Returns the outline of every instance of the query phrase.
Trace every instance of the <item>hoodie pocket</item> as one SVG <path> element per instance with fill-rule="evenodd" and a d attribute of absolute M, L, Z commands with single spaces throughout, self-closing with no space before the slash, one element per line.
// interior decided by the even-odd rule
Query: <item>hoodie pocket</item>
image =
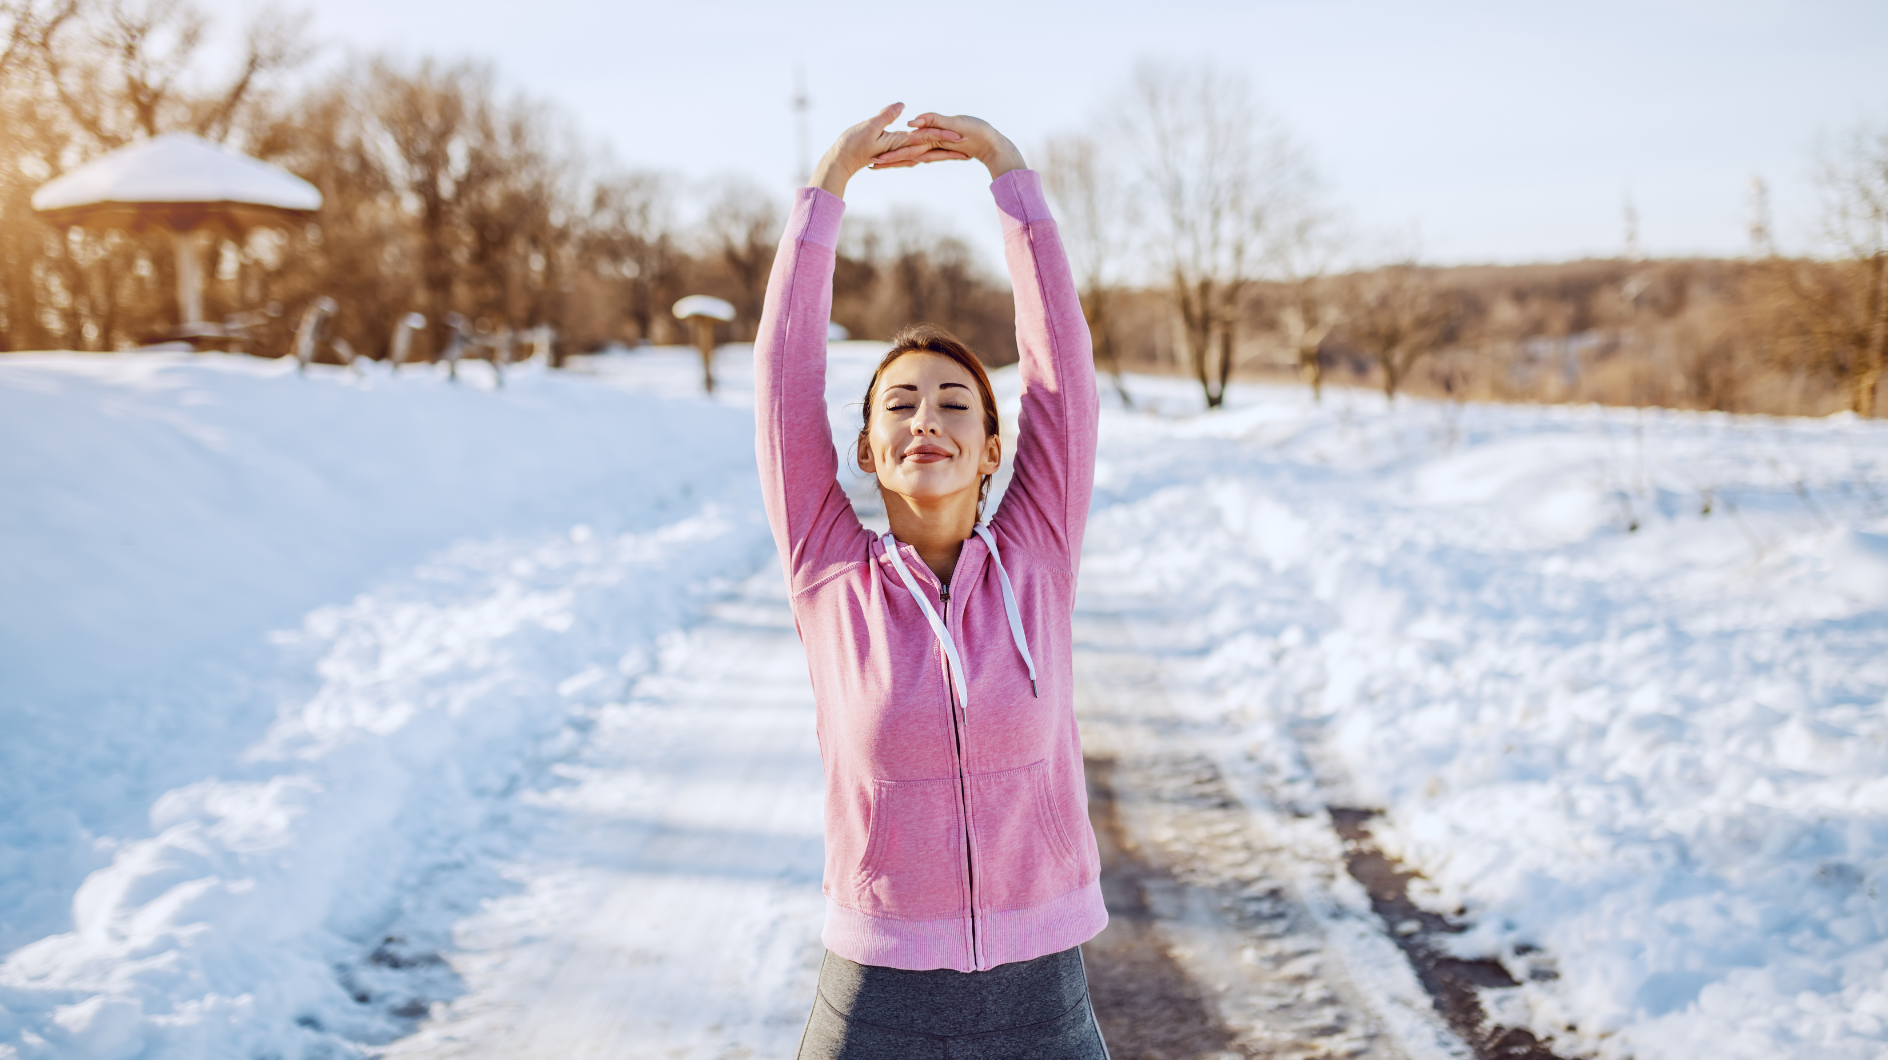
<path fill-rule="evenodd" d="M 982 909 L 997 911 L 1031 907 L 1064 894 L 1080 885 L 1084 874 L 1049 787 L 1047 760 L 1010 770 L 971 777 L 972 819 L 977 839 L 979 904 Z"/>
<path fill-rule="evenodd" d="M 937 919 L 964 914 L 967 908 L 963 879 L 966 859 L 955 778 L 921 781 L 873 780 L 870 801 L 869 839 L 857 874 L 856 888 L 863 912 L 900 919 Z"/>

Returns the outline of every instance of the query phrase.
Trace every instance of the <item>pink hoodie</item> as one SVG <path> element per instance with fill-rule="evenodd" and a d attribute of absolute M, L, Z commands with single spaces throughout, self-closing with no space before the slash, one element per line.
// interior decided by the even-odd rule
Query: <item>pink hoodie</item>
<path fill-rule="evenodd" d="M 908 570 L 951 634 L 966 667 L 968 710 L 958 703 L 942 644 L 875 535 L 862 527 L 840 487 L 824 389 L 827 326 L 842 200 L 818 188 L 800 190 L 775 260 L 756 346 L 757 450 L 766 507 L 788 577 L 793 613 L 808 654 L 825 776 L 825 946 L 855 963 L 907 969 L 983 970 L 1067 949 L 1091 938 L 1107 924 L 1072 701 L 1072 608 L 1094 465 L 1099 408 L 1089 338 L 1063 248 L 1035 172 L 1018 169 L 993 182 L 1014 290 L 1023 391 L 1013 478 L 990 525 L 1015 595 L 1041 692 L 1036 698 L 1006 612 L 997 563 L 981 537 L 966 540 L 944 600 L 937 580 L 909 544 L 898 545 Z"/>

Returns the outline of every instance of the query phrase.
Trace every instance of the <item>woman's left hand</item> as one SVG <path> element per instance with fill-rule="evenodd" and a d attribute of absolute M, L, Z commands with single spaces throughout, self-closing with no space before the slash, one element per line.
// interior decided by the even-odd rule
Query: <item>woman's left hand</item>
<path fill-rule="evenodd" d="M 891 152 L 902 152 L 911 156 L 913 162 L 969 158 L 950 147 L 961 135 L 942 128 L 917 126 L 909 130 L 889 130 L 884 128 L 902 112 L 904 104 L 895 103 L 843 132 L 818 163 L 809 184 L 841 197 L 851 177 L 861 168 L 885 168 L 874 163 L 875 158 Z"/>
<path fill-rule="evenodd" d="M 983 119 L 965 115 L 947 116 L 928 111 L 907 122 L 916 141 L 879 154 L 872 159 L 872 168 L 899 168 L 926 162 L 970 157 L 984 162 L 993 180 L 1012 170 L 1026 168 L 1022 154 L 1009 139 Z M 942 135 L 951 136 L 949 150 L 944 150 L 922 138 Z"/>

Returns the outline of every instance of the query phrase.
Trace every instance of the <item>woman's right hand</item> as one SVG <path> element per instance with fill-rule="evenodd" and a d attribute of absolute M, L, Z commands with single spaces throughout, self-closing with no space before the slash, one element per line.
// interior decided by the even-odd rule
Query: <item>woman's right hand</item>
<path fill-rule="evenodd" d="M 956 137 L 948 157 L 977 159 L 985 164 L 993 181 L 1010 171 L 1025 168 L 1026 164 L 1020 152 L 1008 138 L 983 119 L 967 115 L 947 116 L 928 111 L 909 121 L 914 142 L 874 158 L 874 168 L 892 168 L 936 160 L 946 156 L 936 151 L 926 151 L 920 145 L 929 137 L 948 132 Z"/>
<path fill-rule="evenodd" d="M 957 132 L 943 127 L 928 127 L 905 130 L 889 130 L 885 128 L 903 112 L 904 104 L 896 103 L 886 107 L 874 116 L 847 129 L 828 150 L 815 168 L 809 186 L 820 188 L 842 198 L 849 179 L 859 170 L 872 165 L 876 157 L 907 148 L 919 148 L 924 161 L 967 159 L 968 155 L 950 149 L 949 145 L 964 138 Z"/>

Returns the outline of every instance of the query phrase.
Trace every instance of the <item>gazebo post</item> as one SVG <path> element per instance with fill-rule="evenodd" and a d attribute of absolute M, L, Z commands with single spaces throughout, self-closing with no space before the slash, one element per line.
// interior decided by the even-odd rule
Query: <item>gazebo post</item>
<path fill-rule="evenodd" d="M 735 320 L 735 308 L 723 299 L 703 295 L 691 295 L 678 300 L 672 308 L 673 315 L 688 324 L 694 341 L 702 360 L 704 390 L 711 395 L 714 391 L 713 356 L 715 351 L 714 328 L 717 321 L 726 323 Z"/>
<path fill-rule="evenodd" d="M 202 265 L 198 245 L 198 229 L 178 229 L 171 232 L 175 250 L 177 293 L 181 318 L 180 327 L 187 328 L 204 322 Z"/>
<path fill-rule="evenodd" d="M 710 394 L 714 392 L 713 356 L 715 348 L 714 335 L 715 320 L 705 316 L 695 316 L 688 319 L 692 327 L 694 341 L 702 361 L 704 391 Z"/>

